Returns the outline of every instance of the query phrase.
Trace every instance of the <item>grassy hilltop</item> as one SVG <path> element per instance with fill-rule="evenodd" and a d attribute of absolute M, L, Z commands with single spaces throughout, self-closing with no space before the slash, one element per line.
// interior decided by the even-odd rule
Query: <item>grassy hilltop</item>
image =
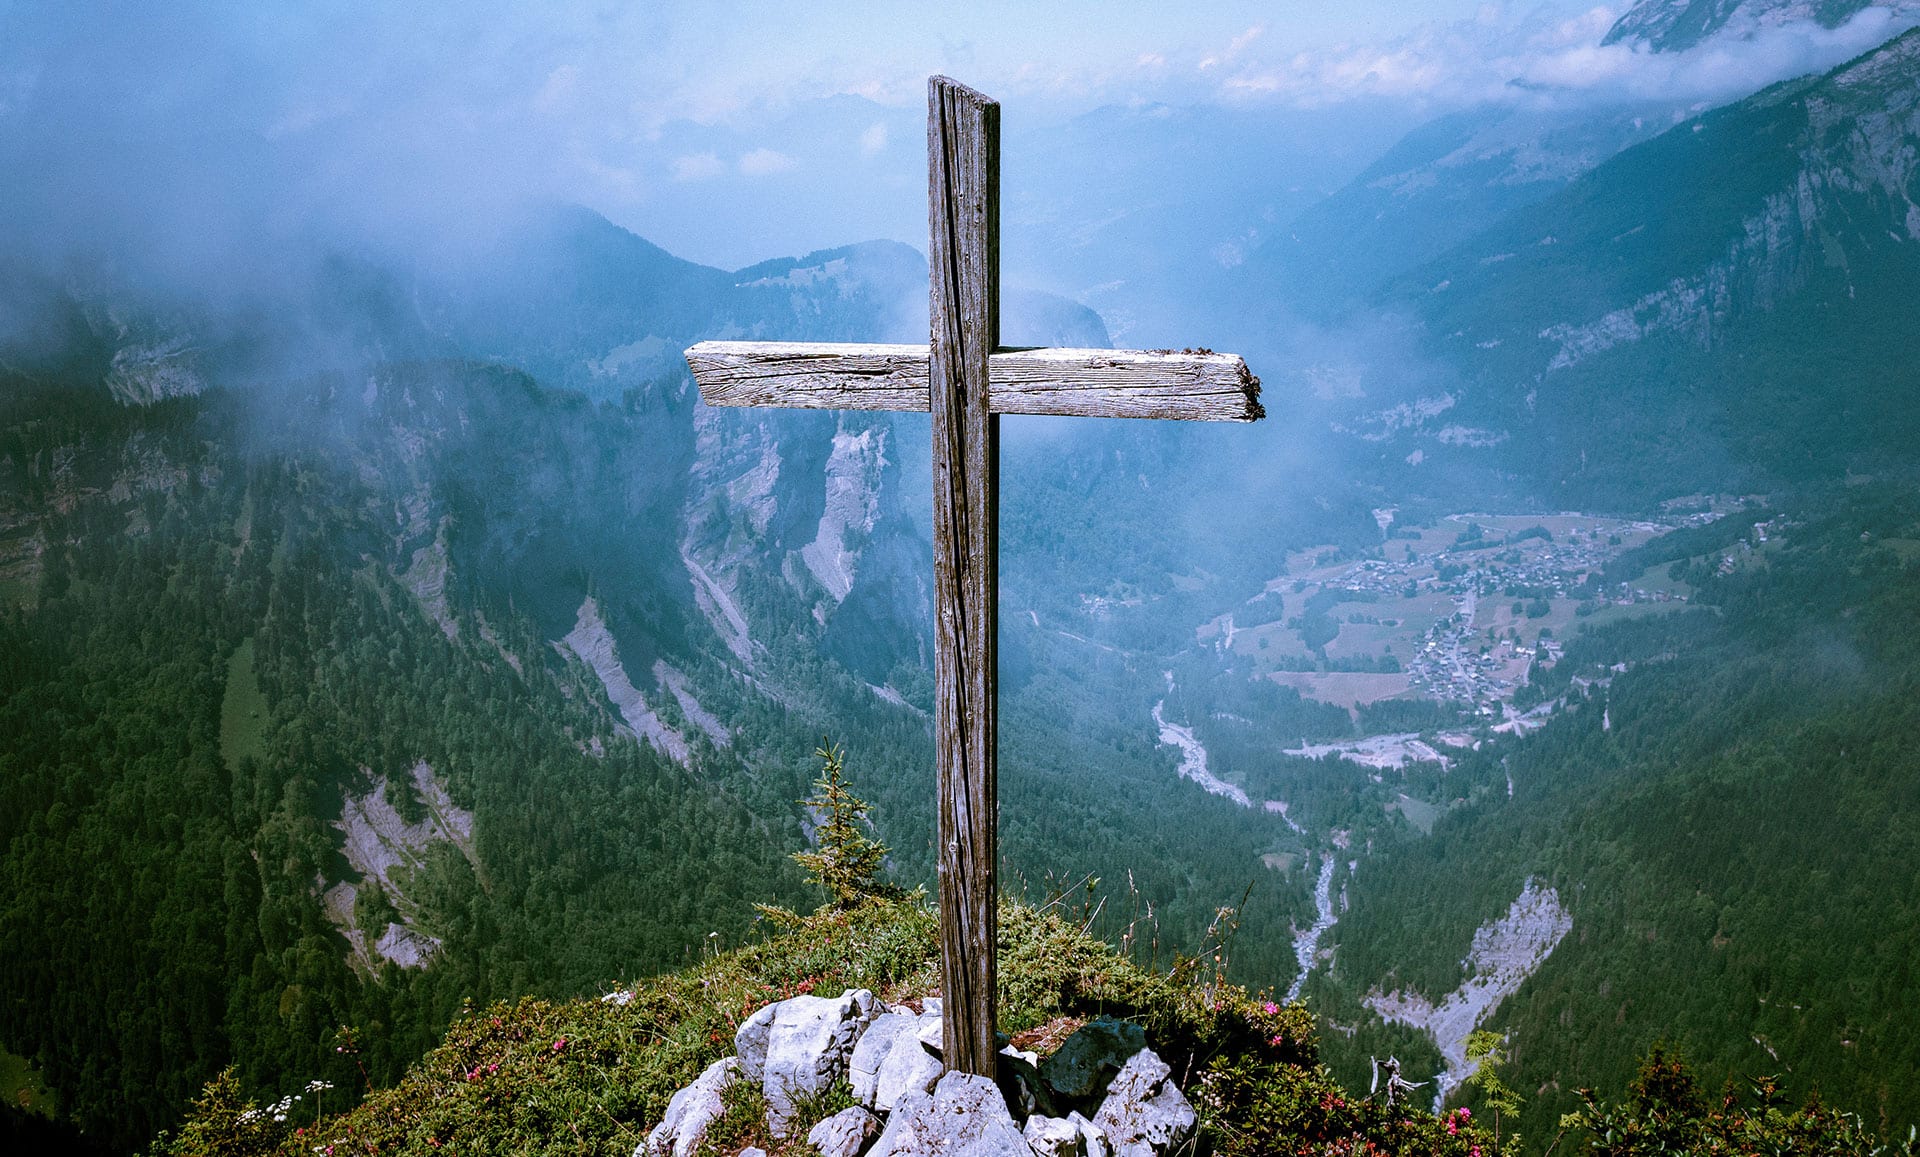
<path fill-rule="evenodd" d="M 563 1002 L 530 999 L 463 1010 L 441 1042 L 390 1088 L 370 1091 L 351 1109 L 326 1111 L 353 1098 L 347 1090 L 309 1090 L 262 1108 L 228 1072 L 208 1084 L 180 1131 L 153 1146 L 154 1157 L 206 1154 L 524 1154 L 631 1153 L 662 1115 L 673 1092 L 732 1049 L 735 1028 L 761 1005 L 798 994 L 868 987 L 890 1002 L 914 1003 L 937 986 L 937 922 L 919 897 L 818 912 L 776 936 L 597 999 Z M 1452 1108 L 1438 1117 L 1417 1106 L 1394 1109 L 1343 1089 L 1319 1060 L 1311 1017 L 1300 1004 L 1286 1007 L 1221 980 L 1216 950 L 1230 947 L 1231 912 L 1224 915 L 1221 938 L 1165 972 L 1143 968 L 1084 932 L 1078 916 L 1057 902 L 1043 907 L 1004 905 L 999 943 L 1001 1023 L 1017 1046 L 1048 1053 L 1085 1020 L 1103 1013 L 1132 1018 L 1146 1027 L 1150 1046 L 1167 1059 L 1201 1118 L 1201 1150 L 1230 1154 L 1387 1154 L 1480 1157 L 1521 1150 L 1514 1124 L 1568 1152 L 1616 1155 L 1651 1153 L 1912 1153 L 1912 1147 L 1880 1148 L 1853 1117 L 1818 1108 L 1789 1111 L 1764 1085 L 1747 1097 L 1705 1098 L 1680 1061 L 1657 1052 L 1621 1105 L 1590 1102 L 1587 1112 L 1547 1123 L 1513 1117 L 1513 1094 L 1490 1080 L 1478 1092 L 1487 1101 L 1505 1098 L 1506 1114 L 1498 1141 L 1490 1111 Z M 738 1097 L 700 1150 L 717 1157 L 757 1144 L 782 1157 L 811 1154 L 803 1141 L 780 1147 L 760 1125 L 754 1091 Z M 811 1107 L 820 1118 L 849 1103 L 844 1086 Z"/>

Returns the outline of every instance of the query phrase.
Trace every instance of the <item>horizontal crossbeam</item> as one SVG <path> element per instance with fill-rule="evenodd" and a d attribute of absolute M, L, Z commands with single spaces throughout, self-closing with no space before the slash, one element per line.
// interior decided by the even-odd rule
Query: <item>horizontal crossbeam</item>
<path fill-rule="evenodd" d="M 1258 382 L 1240 356 L 1203 351 L 1152 351 L 1055 348 L 1002 348 L 988 356 L 989 411 L 1002 414 L 1138 418 L 1249 422 L 1263 417 Z M 770 406 L 927 412 L 930 408 L 929 355 L 926 345 L 709 341 L 690 347 L 685 354 L 704 401 L 710 406 Z"/>

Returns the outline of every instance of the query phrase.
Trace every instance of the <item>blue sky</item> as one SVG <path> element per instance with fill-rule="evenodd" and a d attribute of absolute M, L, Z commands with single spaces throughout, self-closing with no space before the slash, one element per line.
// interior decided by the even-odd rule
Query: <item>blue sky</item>
<path fill-rule="evenodd" d="M 1622 100 L 1714 103 L 1858 52 L 1885 31 L 1796 29 L 1733 49 L 1665 59 L 1597 43 L 1626 3 L 1375 0 L 1164 3 L 1089 2 L 626 4 L 507 0 L 415 3 L 0 3 L 0 191 L 17 233 L 44 245 L 141 240 L 174 265 L 244 260 L 259 230 L 347 233 L 404 244 L 485 233 L 507 208 L 533 197 L 581 202 L 688 257 L 728 266 L 877 235 L 915 242 L 925 76 L 939 70 L 982 88 L 1004 102 L 1011 150 L 1043 155 L 1050 134 L 1087 143 L 1066 128 L 1097 108 L 1207 110 L 1215 125 L 1253 126 L 1255 147 L 1276 149 L 1274 181 L 1295 181 L 1281 152 L 1326 152 L 1316 179 L 1340 181 L 1399 133 L 1440 112 L 1487 101 Z"/>

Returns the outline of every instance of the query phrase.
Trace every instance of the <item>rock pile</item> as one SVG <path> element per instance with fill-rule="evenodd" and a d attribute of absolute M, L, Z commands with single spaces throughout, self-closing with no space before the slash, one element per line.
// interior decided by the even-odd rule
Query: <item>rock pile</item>
<path fill-rule="evenodd" d="M 672 1097 L 665 1117 L 636 1150 L 633 1157 L 690 1157 L 724 1109 L 723 1092 L 736 1081 L 757 1084 L 767 1104 L 767 1130 L 782 1141 L 794 1140 L 797 1118 L 807 1104 L 846 1078 L 858 1104 L 819 1121 L 806 1133 L 806 1141 L 824 1157 L 1167 1157 L 1194 1139 L 1197 1115 L 1172 1080 L 1169 1066 L 1148 1049 L 1141 1027 L 1105 1016 L 1081 1028 L 1046 1060 L 1005 1047 L 996 1080 L 945 1070 L 941 1060 L 941 1012 L 939 999 L 926 999 L 922 1011 L 884 1004 L 864 988 L 833 998 L 802 996 L 763 1007 L 735 1035 L 736 1055 L 717 1062 Z M 752 1148 L 739 1157 L 767 1157 Z"/>

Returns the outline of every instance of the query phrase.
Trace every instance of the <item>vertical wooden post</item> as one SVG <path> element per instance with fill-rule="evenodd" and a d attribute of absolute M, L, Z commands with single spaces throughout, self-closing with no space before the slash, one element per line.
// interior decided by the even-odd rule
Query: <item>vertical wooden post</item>
<path fill-rule="evenodd" d="M 999 106 L 983 95 L 943 76 L 929 81 L 930 329 L 935 608 L 936 760 L 939 785 L 938 859 L 944 1011 L 944 1061 L 949 1069 L 992 1077 L 996 1062 L 995 1021 L 997 864 L 996 701 L 998 416 L 988 413 L 988 356 L 998 344 Z"/>

